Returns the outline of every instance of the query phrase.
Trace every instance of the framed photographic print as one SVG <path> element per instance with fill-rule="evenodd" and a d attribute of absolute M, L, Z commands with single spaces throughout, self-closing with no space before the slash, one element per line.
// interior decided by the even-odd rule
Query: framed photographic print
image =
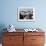
<path fill-rule="evenodd" d="M 18 14 L 17 12 L 18 16 L 16 17 L 18 17 L 18 21 L 35 21 L 35 8 L 27 7 L 19 7 L 18 10 Z"/>

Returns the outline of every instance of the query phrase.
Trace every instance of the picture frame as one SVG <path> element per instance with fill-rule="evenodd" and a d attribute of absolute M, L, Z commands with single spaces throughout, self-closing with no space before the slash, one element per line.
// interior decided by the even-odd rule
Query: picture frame
<path fill-rule="evenodd" d="M 17 15 L 18 19 L 17 17 L 18 21 L 35 21 L 35 8 L 29 7 L 19 7 L 18 10 L 17 14 L 18 16 Z"/>

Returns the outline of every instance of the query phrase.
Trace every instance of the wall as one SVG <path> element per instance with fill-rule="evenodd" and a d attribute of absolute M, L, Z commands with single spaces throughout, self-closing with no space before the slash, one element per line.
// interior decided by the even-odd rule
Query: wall
<path fill-rule="evenodd" d="M 32 28 L 30 27 L 34 28 L 39 27 L 46 28 L 46 7 L 45 3 L 46 5 L 46 0 L 0 0 L 0 9 L 1 7 L 0 11 L 1 9 L 0 20 L 0 25 L 4 25 L 3 26 L 5 25 L 6 26 L 10 24 L 12 24 L 17 28 L 23 28 L 21 29 L 26 28 L 30 28 L 28 27 Z M 19 7 L 34 7 L 36 11 L 36 18 L 35 22 L 18 22 L 17 19 L 17 8 Z"/>
<path fill-rule="evenodd" d="M 2 31 L 2 29 L 6 27 L 10 24 L 12 24 L 17 28 L 22 28 L 20 29 L 27 28 L 35 28 L 39 27 L 45 30 L 43 31 L 46 31 L 46 0 L 0 0 L 0 31 Z M 18 22 L 17 19 L 17 8 L 19 7 L 34 7 L 36 11 L 36 20 L 33 22 Z"/>

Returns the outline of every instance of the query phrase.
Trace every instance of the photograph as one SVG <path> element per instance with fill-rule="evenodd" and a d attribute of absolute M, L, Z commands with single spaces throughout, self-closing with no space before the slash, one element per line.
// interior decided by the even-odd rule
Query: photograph
<path fill-rule="evenodd" d="M 27 7 L 21 7 L 19 8 L 18 9 L 18 21 L 34 21 L 35 19 L 35 8 Z"/>

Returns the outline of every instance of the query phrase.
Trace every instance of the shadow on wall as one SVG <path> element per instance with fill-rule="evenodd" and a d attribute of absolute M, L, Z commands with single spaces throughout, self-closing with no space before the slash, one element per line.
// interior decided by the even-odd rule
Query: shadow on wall
<path fill-rule="evenodd" d="M 6 28 L 5 30 L 3 29 L 7 27 L 3 24 L 0 24 L 0 43 L 2 43 L 2 38 L 3 34 L 1 33 L 6 32 Z"/>

